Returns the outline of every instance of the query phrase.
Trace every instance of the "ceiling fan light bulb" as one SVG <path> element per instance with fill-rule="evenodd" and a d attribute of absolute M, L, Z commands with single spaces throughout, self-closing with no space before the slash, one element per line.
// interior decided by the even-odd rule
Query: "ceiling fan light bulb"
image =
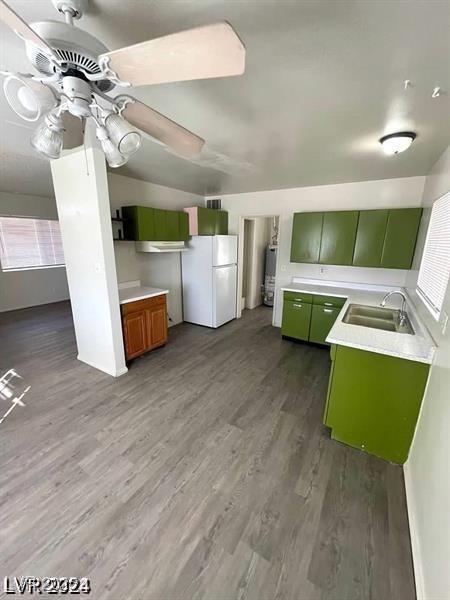
<path fill-rule="evenodd" d="M 389 156 L 395 155 L 403 152 L 409 148 L 416 137 L 416 134 L 413 132 L 398 132 L 400 133 L 390 134 L 382 137 L 379 141 L 382 146 L 384 153 Z"/>
<path fill-rule="evenodd" d="M 10 107 L 18 116 L 27 121 L 34 122 L 38 120 L 44 113 L 52 108 L 56 103 L 55 97 L 50 88 L 30 78 L 26 78 L 18 75 L 10 75 L 4 81 L 3 88 L 6 99 Z"/>
<path fill-rule="evenodd" d="M 30 140 L 31 145 L 36 151 L 50 159 L 56 159 L 60 157 L 63 146 L 63 126 L 60 118 L 50 113 L 38 127 L 33 134 Z"/>
<path fill-rule="evenodd" d="M 130 156 L 139 150 L 142 142 L 141 135 L 136 131 L 132 127 L 122 116 L 112 112 L 105 117 L 105 126 L 111 139 L 116 145 L 120 152 L 126 156 Z"/>
<path fill-rule="evenodd" d="M 107 129 L 104 127 L 98 127 L 96 133 L 99 140 L 109 166 L 112 168 L 117 168 L 123 165 L 128 161 L 127 157 L 120 153 L 119 149 L 117 147 L 110 138 Z"/>

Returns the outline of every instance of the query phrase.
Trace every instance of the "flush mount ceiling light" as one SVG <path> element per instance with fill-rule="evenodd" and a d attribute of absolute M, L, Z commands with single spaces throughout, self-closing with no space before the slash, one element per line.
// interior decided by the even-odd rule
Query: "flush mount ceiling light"
<path fill-rule="evenodd" d="M 416 137 L 416 134 L 413 132 L 398 132 L 381 137 L 379 141 L 383 148 L 384 153 L 387 155 L 393 155 L 401 153 L 408 149 Z"/>
<path fill-rule="evenodd" d="M 7 78 L 4 85 L 5 96 L 12 109 L 25 120 L 36 121 L 45 116 L 31 140 L 34 149 L 50 158 L 57 158 L 63 148 L 77 147 L 83 139 L 84 121 L 89 118 L 95 122 L 100 143 L 111 167 L 121 166 L 141 146 L 141 135 L 136 129 L 143 131 L 184 158 L 190 158 L 200 154 L 205 140 L 127 94 L 107 95 L 115 86 L 128 87 L 240 75 L 245 71 L 245 47 L 229 23 L 224 22 L 208 25 L 150 40 L 112 51 L 92 35 L 74 26 L 74 21 L 82 17 L 88 6 L 88 0 L 51 0 L 55 8 L 65 16 L 65 22 L 43 21 L 28 25 L 4 0 L 0 0 L 0 20 L 24 41 L 27 57 L 39 74 L 22 74 L 0 71 Z M 63 125 L 69 115 L 75 117 L 73 131 L 68 131 Z"/>

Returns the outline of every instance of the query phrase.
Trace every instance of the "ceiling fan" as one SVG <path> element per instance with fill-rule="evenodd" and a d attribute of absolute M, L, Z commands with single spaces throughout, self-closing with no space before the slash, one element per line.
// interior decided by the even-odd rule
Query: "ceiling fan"
<path fill-rule="evenodd" d="M 31 138 L 33 148 L 50 159 L 58 158 L 63 148 L 72 148 L 83 144 L 85 120 L 90 118 L 95 122 L 96 132 L 107 161 L 112 168 L 122 166 L 141 146 L 141 135 L 136 129 L 141 130 L 182 156 L 189 158 L 197 156 L 205 143 L 203 139 L 126 93 L 113 96 L 108 95 L 116 86 L 125 88 L 170 82 L 242 75 L 245 69 L 245 47 L 229 23 L 223 22 L 187 30 L 111 51 L 93 36 L 74 26 L 74 20 L 80 19 L 87 8 L 88 0 L 51 0 L 56 9 L 65 16 L 65 21 L 43 21 L 29 25 L 4 2 L 0 0 L 0 19 L 24 40 L 27 57 L 39 75 L 16 73 L 1 71 L 6 77 L 3 87 L 7 101 L 16 114 L 28 121 L 41 121 Z"/>

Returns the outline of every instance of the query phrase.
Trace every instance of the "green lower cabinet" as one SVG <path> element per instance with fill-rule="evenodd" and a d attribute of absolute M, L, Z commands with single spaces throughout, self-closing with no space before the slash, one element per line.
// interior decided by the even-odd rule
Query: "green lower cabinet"
<path fill-rule="evenodd" d="M 311 322 L 309 336 L 309 341 L 321 344 L 327 344 L 326 338 L 340 311 L 340 308 L 333 308 L 322 305 L 313 305 L 312 309 Z"/>
<path fill-rule="evenodd" d="M 309 337 L 310 322 L 311 318 L 312 305 L 307 303 L 302 303 L 289 300 L 284 300 L 281 332 L 283 336 L 291 337 L 296 339 L 308 341 Z"/>
<path fill-rule="evenodd" d="M 322 344 L 327 344 L 326 339 L 346 299 L 332 296 L 323 296 L 315 295 L 298 291 L 284 291 L 284 298 L 281 335 L 301 340 Z"/>
<path fill-rule="evenodd" d="M 399 358 L 356 349 L 344 346 L 337 346 L 334 351 L 325 418 L 325 424 L 332 428 L 332 438 L 379 457 L 398 464 L 403 464 L 407 459 L 417 420 L 428 375 L 429 365 Z"/>

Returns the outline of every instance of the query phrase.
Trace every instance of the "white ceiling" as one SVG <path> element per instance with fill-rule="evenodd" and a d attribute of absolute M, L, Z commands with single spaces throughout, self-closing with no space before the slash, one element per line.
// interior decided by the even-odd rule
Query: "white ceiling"
<path fill-rule="evenodd" d="M 193 192 L 209 194 L 270 189 L 426 174 L 450 140 L 450 0 L 291 0 L 169 0 L 90 0 L 90 11 L 78 24 L 113 49 L 165 34 L 225 19 L 231 22 L 247 47 L 247 69 L 242 77 L 137 87 L 133 95 L 208 140 L 205 161 L 212 160 L 216 168 L 203 167 L 174 156 L 149 140 L 119 173 Z M 19 122 L 0 93 L 0 189 L 45 195 L 52 191 L 49 165 L 29 148 L 29 130 L 9 124 Z M 0 24 L 0 67 L 29 71 L 21 40 Z M 383 155 L 376 140 L 383 134 L 405 129 L 417 131 L 418 136 L 408 153 L 388 158 Z M 28 22 L 59 18 L 49 0 L 7 0 Z M 434 86 L 439 86 L 446 92 L 435 100 L 430 97 Z M 410 79 L 413 85 L 405 92 L 403 80 Z"/>

